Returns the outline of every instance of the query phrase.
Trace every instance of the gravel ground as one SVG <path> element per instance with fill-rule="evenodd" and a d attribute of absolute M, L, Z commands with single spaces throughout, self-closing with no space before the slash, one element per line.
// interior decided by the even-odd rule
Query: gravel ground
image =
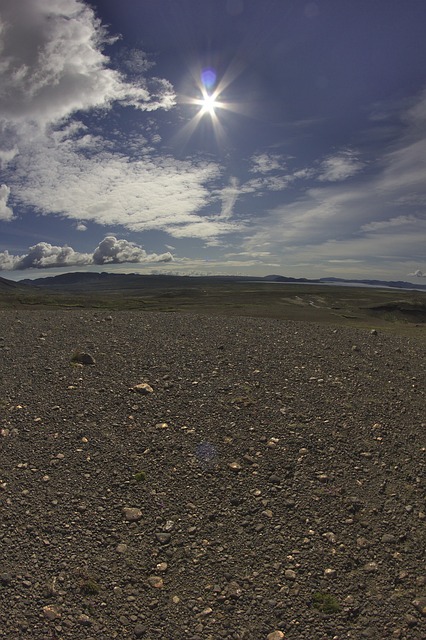
<path fill-rule="evenodd" d="M 417 342 L 380 333 L 274 320 L 128 312 L 38 311 L 0 311 L 0 508 L 0 638 L 67 639 L 263 640 L 388 639 L 420 640 L 426 637 L 425 502 L 424 498 L 425 410 L 424 352 Z M 90 353 L 96 363 L 80 366 L 76 351 Z"/>

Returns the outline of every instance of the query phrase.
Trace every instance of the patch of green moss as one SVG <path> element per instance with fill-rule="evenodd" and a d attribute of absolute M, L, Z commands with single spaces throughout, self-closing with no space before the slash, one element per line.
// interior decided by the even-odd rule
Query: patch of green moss
<path fill-rule="evenodd" d="M 133 476 L 136 482 L 144 482 L 146 479 L 146 475 L 144 471 L 139 471 L 134 474 L 134 476 Z"/>
<path fill-rule="evenodd" d="M 329 593 L 321 592 L 316 592 L 313 596 L 313 607 L 325 614 L 333 614 L 339 612 L 341 608 L 339 603 L 336 597 Z"/>

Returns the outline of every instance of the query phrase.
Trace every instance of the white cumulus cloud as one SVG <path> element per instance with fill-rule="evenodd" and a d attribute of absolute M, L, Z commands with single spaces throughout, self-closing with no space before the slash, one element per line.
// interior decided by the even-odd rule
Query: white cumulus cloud
<path fill-rule="evenodd" d="M 104 52 L 105 45 L 114 41 L 96 16 L 93 9 L 81 0 L 2 0 L 0 11 L 0 51 L 1 55 L 0 72 L 0 117 L 9 122 L 18 123 L 25 121 L 47 124 L 56 122 L 79 110 L 107 107 L 114 102 L 149 111 L 159 108 L 169 108 L 174 105 L 175 97 L 172 87 L 166 80 L 155 78 L 129 81 L 123 74 L 110 66 L 110 60 Z"/>
<path fill-rule="evenodd" d="M 41 242 L 29 248 L 28 253 L 21 256 L 11 254 L 7 251 L 0 252 L 0 270 L 46 269 L 56 267 L 71 267 L 89 265 L 96 265 L 130 263 L 148 263 L 169 262 L 173 261 L 173 255 L 169 252 L 161 254 L 148 254 L 141 245 L 111 236 L 107 236 L 99 244 L 92 253 L 81 253 L 68 246 L 56 246 L 46 242 Z"/>
<path fill-rule="evenodd" d="M 9 221 L 13 219 L 14 217 L 12 208 L 7 205 L 10 194 L 10 189 L 7 185 L 3 184 L 0 187 L 0 220 Z"/>

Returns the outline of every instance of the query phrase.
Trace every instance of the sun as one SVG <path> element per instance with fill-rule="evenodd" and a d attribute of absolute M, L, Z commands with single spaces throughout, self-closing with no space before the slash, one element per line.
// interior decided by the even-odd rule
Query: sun
<path fill-rule="evenodd" d="M 215 115 L 215 110 L 223 105 L 217 100 L 218 92 L 213 92 L 210 95 L 204 87 L 201 92 L 203 96 L 199 99 L 193 101 L 201 107 L 200 112 L 200 116 L 208 114 L 213 118 Z"/>
<path fill-rule="evenodd" d="M 218 105 L 218 103 L 215 98 L 214 94 L 210 95 L 206 93 L 206 94 L 201 101 L 200 100 L 202 109 L 201 110 L 203 114 L 205 113 L 209 113 L 210 115 L 214 115 L 215 109 Z"/>

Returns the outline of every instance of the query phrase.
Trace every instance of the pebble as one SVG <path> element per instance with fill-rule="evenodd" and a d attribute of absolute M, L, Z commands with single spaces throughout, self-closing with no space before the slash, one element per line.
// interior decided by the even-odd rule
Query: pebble
<path fill-rule="evenodd" d="M 297 575 L 295 571 L 290 569 L 286 569 L 284 575 L 287 580 L 293 581 L 296 580 Z"/>
<path fill-rule="evenodd" d="M 142 512 L 139 508 L 124 507 L 123 509 L 123 513 L 126 520 L 130 522 L 135 522 L 139 521 L 142 517 Z"/>
<path fill-rule="evenodd" d="M 60 613 L 56 607 L 51 605 L 46 605 L 48 606 L 43 607 L 43 613 L 45 617 L 49 620 L 53 621 L 61 617 Z"/>
<path fill-rule="evenodd" d="M 378 570 L 378 566 L 376 562 L 373 561 L 368 563 L 363 567 L 364 571 L 365 571 L 370 573 L 375 572 Z"/>
<path fill-rule="evenodd" d="M 92 625 L 92 621 L 89 616 L 85 614 L 82 614 L 78 616 L 77 620 L 79 623 L 80 624 L 84 626 L 90 626 Z"/>
<path fill-rule="evenodd" d="M 267 639 L 268 640 L 281 640 L 286 637 L 285 636 L 283 632 L 279 630 L 276 630 L 268 634 Z"/>
<path fill-rule="evenodd" d="M 148 577 L 148 583 L 151 587 L 159 589 L 163 588 L 164 584 L 163 579 L 159 576 L 152 575 Z"/>
<path fill-rule="evenodd" d="M 238 599 L 242 594 L 242 589 L 240 585 L 235 581 L 231 581 L 227 586 L 226 591 L 227 596 L 230 598 L 234 599 Z"/>
<path fill-rule="evenodd" d="M 140 638 L 144 636 L 147 630 L 145 625 L 141 624 L 137 624 L 134 629 L 134 635 L 136 638 Z"/>
<path fill-rule="evenodd" d="M 167 544 L 171 539 L 171 534 L 169 533 L 162 532 L 159 532 L 155 533 L 155 535 L 156 539 L 162 544 Z"/>
<path fill-rule="evenodd" d="M 426 616 L 426 597 L 419 597 L 412 601 L 413 606 L 420 612 L 422 616 Z"/>
<path fill-rule="evenodd" d="M 80 352 L 73 355 L 72 360 L 73 362 L 78 363 L 84 365 L 93 365 L 95 364 L 95 360 L 93 356 L 89 353 L 87 352 Z"/>
<path fill-rule="evenodd" d="M 133 390 L 138 393 L 142 395 L 146 395 L 150 394 L 154 392 L 153 388 L 148 384 L 146 383 L 139 383 L 133 387 Z"/>

